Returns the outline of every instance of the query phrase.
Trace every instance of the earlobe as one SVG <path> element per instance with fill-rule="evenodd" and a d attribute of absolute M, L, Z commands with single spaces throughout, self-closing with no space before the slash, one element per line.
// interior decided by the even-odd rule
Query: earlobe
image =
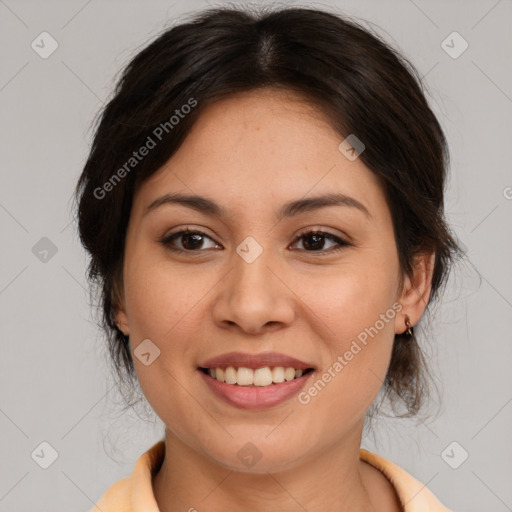
<path fill-rule="evenodd" d="M 116 324 L 118 328 L 125 336 L 129 336 L 129 328 L 127 316 L 124 310 L 125 309 L 118 308 L 116 311 L 114 316 Z"/>
<path fill-rule="evenodd" d="M 112 309 L 115 323 L 117 327 L 125 336 L 129 336 L 129 327 L 125 304 L 124 291 L 124 287 L 121 270 L 118 270 L 113 284 L 111 296 L 112 298 Z"/>
<path fill-rule="evenodd" d="M 407 321 L 410 326 L 415 326 L 423 314 L 427 306 L 430 297 L 432 280 L 435 260 L 435 253 L 424 253 L 416 257 L 414 262 L 413 275 L 405 277 L 403 289 L 399 301 L 402 306 L 402 315 L 396 317 L 395 330 L 395 334 L 402 334 L 408 330 Z"/>

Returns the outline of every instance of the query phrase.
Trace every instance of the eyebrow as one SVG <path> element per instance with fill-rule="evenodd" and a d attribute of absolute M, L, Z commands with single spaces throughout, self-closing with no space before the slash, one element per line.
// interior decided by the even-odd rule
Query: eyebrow
<path fill-rule="evenodd" d="M 291 201 L 283 205 L 276 214 L 278 220 L 317 210 L 324 207 L 341 206 L 354 208 L 364 213 L 370 220 L 372 217 L 368 209 L 359 201 L 354 198 L 341 193 L 330 193 L 324 195 Z M 223 207 L 212 200 L 206 197 L 195 195 L 187 195 L 179 193 L 168 193 L 156 199 L 146 207 L 143 214 L 144 216 L 162 206 L 169 204 L 176 204 L 184 206 L 205 214 L 221 218 L 228 217 L 228 211 Z"/>

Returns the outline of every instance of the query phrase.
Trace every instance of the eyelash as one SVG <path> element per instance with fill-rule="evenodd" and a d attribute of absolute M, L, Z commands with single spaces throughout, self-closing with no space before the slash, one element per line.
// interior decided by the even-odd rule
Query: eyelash
<path fill-rule="evenodd" d="M 335 253 L 345 249 L 347 247 L 353 245 L 330 233 L 319 230 L 309 230 L 298 235 L 294 240 L 292 244 L 293 245 L 302 238 L 311 235 L 321 235 L 328 240 L 333 241 L 339 244 L 338 247 L 320 251 L 308 251 L 304 249 L 300 251 L 321 255 Z M 188 228 L 167 236 L 160 242 L 168 249 L 174 252 L 181 253 L 199 253 L 204 251 L 202 250 L 198 250 L 196 251 L 177 248 L 171 245 L 173 240 L 185 234 L 194 234 L 213 239 L 204 233 L 198 230 L 189 230 Z"/>

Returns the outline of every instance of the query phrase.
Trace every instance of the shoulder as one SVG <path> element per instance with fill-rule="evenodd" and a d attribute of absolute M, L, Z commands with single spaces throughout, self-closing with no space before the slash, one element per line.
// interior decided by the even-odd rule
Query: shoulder
<path fill-rule="evenodd" d="M 125 477 L 115 483 L 106 491 L 95 505 L 89 512 L 131 512 L 130 495 L 130 477 Z"/>
<path fill-rule="evenodd" d="M 135 464 L 132 474 L 118 481 L 108 488 L 101 498 L 89 512 L 133 512 L 133 510 L 144 510 L 144 512 L 160 512 L 154 497 L 152 486 L 152 475 L 159 467 L 165 455 L 165 445 L 164 441 L 160 440 L 141 455 Z"/>
<path fill-rule="evenodd" d="M 360 449 L 360 459 L 378 469 L 386 476 L 393 486 L 403 508 L 404 512 L 452 512 L 441 503 L 427 487 L 398 465 L 376 454 L 364 449 Z"/>

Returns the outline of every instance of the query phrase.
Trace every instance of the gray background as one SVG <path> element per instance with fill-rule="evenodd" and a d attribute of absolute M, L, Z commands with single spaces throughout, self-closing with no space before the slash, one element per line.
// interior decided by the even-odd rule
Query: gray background
<path fill-rule="evenodd" d="M 55 511 L 87 511 L 111 483 L 131 473 L 135 460 L 162 435 L 161 421 L 135 410 L 123 415 L 106 360 L 100 331 L 95 326 L 85 279 L 86 256 L 79 244 L 72 218 L 71 194 L 87 155 L 93 117 L 110 95 L 116 74 L 143 45 L 183 13 L 206 7 L 206 2 L 120 1 L 28 1 L 0 0 L 1 67 L 0 71 L 1 155 L 0 223 L 2 238 L 0 285 L 0 512 Z M 455 510 L 494 512 L 512 510 L 512 442 L 512 384 L 511 359 L 512 277 L 511 267 L 512 229 L 511 117 L 512 109 L 512 1 L 434 1 L 418 0 L 382 1 L 350 1 L 295 4 L 299 5 L 337 6 L 338 11 L 376 23 L 380 33 L 412 60 L 427 82 L 429 99 L 447 134 L 452 154 L 451 175 L 446 200 L 447 217 L 469 254 L 469 262 L 453 274 L 443 303 L 436 308 L 432 332 L 420 329 L 432 359 L 443 399 L 441 413 L 420 425 L 408 420 L 383 420 L 375 424 L 376 436 L 365 439 L 362 445 L 394 461 L 430 487 L 443 503 Z M 43 30 L 49 32 L 60 46 L 45 60 L 30 46 Z M 458 58 L 451 57 L 441 43 L 455 30 L 470 44 Z M 59 456 L 46 470 L 39 465 L 51 462 L 52 449 L 40 443 L 47 441 Z M 461 39 L 447 40 L 453 52 L 461 48 Z M 470 455 L 461 465 L 465 451 Z"/>

